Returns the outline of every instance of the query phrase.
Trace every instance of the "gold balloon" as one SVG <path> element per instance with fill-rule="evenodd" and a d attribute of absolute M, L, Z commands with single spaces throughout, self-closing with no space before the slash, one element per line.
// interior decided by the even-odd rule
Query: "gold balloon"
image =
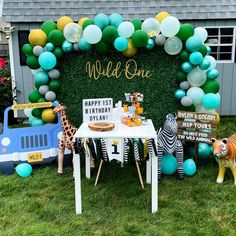
<path fill-rule="evenodd" d="M 123 54 L 124 56 L 129 58 L 134 56 L 134 54 L 135 56 L 138 50 L 136 47 L 135 48 L 131 39 L 128 39 L 128 47 L 124 52 L 123 50 Z"/>
<path fill-rule="evenodd" d="M 171 15 L 167 12 L 163 11 L 164 12 L 161 12 L 157 14 L 156 14 L 155 18 L 160 24 L 164 18 L 165 19 L 168 15 L 169 16 Z"/>
<path fill-rule="evenodd" d="M 220 117 L 219 113 L 216 112 L 215 114 L 216 116 L 216 124 L 218 125 L 220 122 Z"/>
<path fill-rule="evenodd" d="M 44 109 L 41 115 L 42 120 L 46 123 L 53 123 L 56 119 L 57 115 L 55 114 L 53 114 L 53 108 L 47 108 L 45 109 Z"/>
<path fill-rule="evenodd" d="M 63 16 L 59 18 L 57 22 L 57 28 L 61 31 L 63 31 L 65 26 L 70 23 L 73 23 L 73 19 L 71 17 L 65 16 Z"/>
<path fill-rule="evenodd" d="M 88 19 L 90 18 L 84 17 L 82 18 L 78 21 L 78 23 L 82 28 L 83 23 Z"/>
<path fill-rule="evenodd" d="M 33 29 L 30 33 L 28 37 L 28 41 L 34 46 L 38 46 L 37 45 L 44 47 L 46 45 L 48 37 L 47 39 L 47 37 L 46 33 L 40 29 Z"/>

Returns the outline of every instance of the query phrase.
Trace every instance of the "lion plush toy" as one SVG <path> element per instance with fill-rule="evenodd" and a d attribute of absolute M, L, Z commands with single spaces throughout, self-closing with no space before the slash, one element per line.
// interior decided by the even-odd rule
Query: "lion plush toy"
<path fill-rule="evenodd" d="M 216 182 L 219 183 L 223 183 L 225 174 L 226 168 L 230 168 L 234 177 L 234 183 L 236 186 L 236 134 L 234 134 L 227 139 L 227 138 L 225 138 L 221 140 L 212 139 L 213 147 L 213 152 L 215 156 L 219 161 L 219 173 Z"/>

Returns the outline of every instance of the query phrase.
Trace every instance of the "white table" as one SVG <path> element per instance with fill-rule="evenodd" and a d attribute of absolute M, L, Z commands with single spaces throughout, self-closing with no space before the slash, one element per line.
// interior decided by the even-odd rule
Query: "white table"
<path fill-rule="evenodd" d="M 154 139 L 156 145 L 157 137 L 155 129 L 151 120 L 148 120 L 146 125 L 144 125 L 133 127 L 129 127 L 125 125 L 120 122 L 115 122 L 115 127 L 112 131 L 100 132 L 94 131 L 88 128 L 88 123 L 83 123 L 79 128 L 75 134 L 73 139 L 82 138 L 120 138 L 118 139 L 127 138 L 139 138 Z M 152 205 L 152 213 L 157 212 L 158 208 L 158 159 L 155 153 L 152 149 L 152 155 L 147 163 L 147 168 L 146 179 L 147 183 L 151 183 L 151 187 L 152 195 L 151 193 Z M 74 164 L 75 192 L 76 215 L 82 213 L 81 188 L 81 175 L 80 158 L 79 154 L 74 154 L 73 162 Z M 90 179 L 90 160 L 86 159 L 86 177 Z"/>

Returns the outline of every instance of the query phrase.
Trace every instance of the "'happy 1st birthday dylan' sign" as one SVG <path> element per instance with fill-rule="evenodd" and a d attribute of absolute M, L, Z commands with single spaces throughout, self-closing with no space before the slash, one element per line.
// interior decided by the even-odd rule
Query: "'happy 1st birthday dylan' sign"
<path fill-rule="evenodd" d="M 113 104 L 113 99 L 111 98 L 102 98 L 100 99 L 83 99 L 83 122 L 87 122 L 86 123 L 93 121 L 110 121 L 112 120 Z"/>
<path fill-rule="evenodd" d="M 115 63 L 111 61 L 108 62 L 106 66 L 102 65 L 102 64 L 100 60 L 96 60 L 95 62 L 90 62 L 90 61 L 86 63 L 85 71 L 88 73 L 89 78 L 91 78 L 95 80 L 97 80 L 101 77 L 105 77 L 110 78 L 112 77 L 119 78 L 122 76 L 124 76 L 128 79 L 130 80 L 137 77 L 145 79 L 149 78 L 152 76 L 152 72 L 149 70 L 140 69 L 137 64 L 137 63 L 134 59 L 130 59 L 125 63 L 124 68 L 120 61 Z"/>

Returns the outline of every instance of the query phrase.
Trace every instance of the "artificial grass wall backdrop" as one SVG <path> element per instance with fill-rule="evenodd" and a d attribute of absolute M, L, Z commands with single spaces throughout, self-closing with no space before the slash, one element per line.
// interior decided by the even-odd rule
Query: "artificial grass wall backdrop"
<path fill-rule="evenodd" d="M 88 98 L 113 98 L 114 105 L 120 100 L 125 101 L 124 93 L 128 92 L 132 93 L 137 91 L 144 94 L 144 100 L 143 105 L 148 118 L 152 119 L 156 129 L 163 125 L 163 122 L 167 113 L 176 111 L 178 106 L 173 94 L 177 86 L 175 78 L 176 70 L 178 67 L 178 57 L 167 55 L 163 49 L 157 48 L 151 51 L 140 50 L 134 58 L 137 64 L 137 68 L 147 71 L 150 70 L 151 76 L 148 78 L 143 78 L 136 76 L 132 79 L 127 79 L 123 71 L 126 63 L 129 59 L 124 57 L 121 53 L 116 52 L 112 52 L 108 54 L 98 54 L 94 51 L 79 54 L 71 53 L 64 56 L 60 63 L 60 68 L 62 85 L 58 94 L 58 98 L 66 105 L 69 120 L 78 128 L 82 122 L 82 100 Z M 108 78 L 101 75 L 97 80 L 90 78 L 86 70 L 86 63 L 89 62 L 94 65 L 97 59 L 101 62 L 101 68 L 105 68 L 110 60 L 113 65 L 112 69 L 114 69 L 117 63 L 122 62 L 118 72 L 122 72 L 120 78 L 112 77 Z M 134 66 L 131 66 L 128 71 L 134 71 Z"/>

